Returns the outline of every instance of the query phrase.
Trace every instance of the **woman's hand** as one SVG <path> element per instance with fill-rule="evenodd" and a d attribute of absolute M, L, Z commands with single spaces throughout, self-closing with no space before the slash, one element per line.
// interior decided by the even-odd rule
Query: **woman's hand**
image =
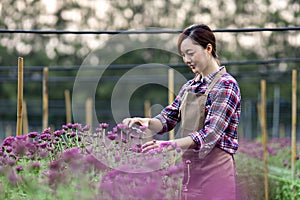
<path fill-rule="evenodd" d="M 160 144 L 165 141 L 162 141 L 153 140 L 148 142 L 147 142 L 142 145 L 142 152 L 145 153 L 149 152 L 150 150 L 154 150 L 154 151 L 159 149 L 160 148 Z"/>
<path fill-rule="evenodd" d="M 150 123 L 151 118 L 145 118 L 135 117 L 133 118 L 127 118 L 123 120 L 123 123 L 128 126 L 131 127 L 135 124 L 139 126 L 144 126 L 148 128 Z"/>
<path fill-rule="evenodd" d="M 158 140 L 160 141 L 154 140 L 147 142 L 142 145 L 142 152 L 146 153 L 153 150 L 154 151 L 167 151 L 175 149 L 177 146 L 178 145 L 174 142 L 170 141 L 164 141 Z"/>

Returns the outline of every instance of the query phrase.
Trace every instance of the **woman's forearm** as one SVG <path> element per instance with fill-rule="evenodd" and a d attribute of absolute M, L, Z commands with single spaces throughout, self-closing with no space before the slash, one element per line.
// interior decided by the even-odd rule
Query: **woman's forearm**
<path fill-rule="evenodd" d="M 172 142 L 175 142 L 179 148 L 184 149 L 192 149 L 197 147 L 197 145 L 190 136 L 188 136 L 186 137 L 180 138 L 172 140 Z"/>
<path fill-rule="evenodd" d="M 148 129 L 152 131 L 150 132 L 156 133 L 160 132 L 163 128 L 163 126 L 160 120 L 159 120 L 155 118 L 150 118 L 149 122 Z"/>

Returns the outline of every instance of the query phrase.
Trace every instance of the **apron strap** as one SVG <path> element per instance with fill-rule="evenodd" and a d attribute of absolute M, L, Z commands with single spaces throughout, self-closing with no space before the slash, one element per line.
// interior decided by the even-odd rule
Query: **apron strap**
<path fill-rule="evenodd" d="M 205 92 L 206 95 L 208 95 L 211 90 L 214 86 L 219 80 L 222 75 L 226 73 L 226 70 L 224 66 L 219 72 L 218 71 L 215 77 L 211 83 L 208 87 L 206 91 Z"/>

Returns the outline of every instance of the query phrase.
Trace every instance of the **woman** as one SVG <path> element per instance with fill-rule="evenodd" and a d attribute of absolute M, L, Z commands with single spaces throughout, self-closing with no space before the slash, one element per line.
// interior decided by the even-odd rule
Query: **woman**
<path fill-rule="evenodd" d="M 240 90 L 237 82 L 231 75 L 227 73 L 224 66 L 220 67 L 216 52 L 216 43 L 214 34 L 208 26 L 203 25 L 193 25 L 187 28 L 180 34 L 177 45 L 179 54 L 182 56 L 183 60 L 191 69 L 195 75 L 194 79 L 188 81 L 182 88 L 172 104 L 164 108 L 160 114 L 153 118 L 127 118 L 123 122 L 129 126 L 136 124 L 147 126 L 153 133 L 164 133 L 174 128 L 177 123 L 181 121 L 181 137 L 173 140 L 180 148 L 184 149 L 183 160 L 191 160 L 189 168 L 190 176 L 187 176 L 187 169 L 185 172 L 184 183 L 187 189 L 184 199 L 202 199 L 207 200 L 212 199 L 222 199 L 227 200 L 236 199 L 235 166 L 233 156 L 238 148 L 237 128 L 240 116 Z M 143 152 L 147 152 L 152 149 L 158 148 L 162 141 L 149 141 L 142 146 Z"/>

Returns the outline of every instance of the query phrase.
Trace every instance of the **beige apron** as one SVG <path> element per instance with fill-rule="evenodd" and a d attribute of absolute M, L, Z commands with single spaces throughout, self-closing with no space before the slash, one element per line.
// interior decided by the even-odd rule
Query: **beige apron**
<path fill-rule="evenodd" d="M 183 155 L 183 161 L 190 160 L 192 164 L 189 164 L 190 178 L 188 178 L 187 167 L 186 165 L 185 169 L 183 183 L 187 189 L 188 190 L 182 193 L 182 199 L 195 200 L 193 199 L 202 200 L 236 200 L 235 167 L 234 161 L 232 155 L 217 147 L 210 147 L 208 146 L 201 152 L 190 149 L 185 151 Z M 208 94 L 215 84 L 226 71 L 224 67 L 222 70 L 218 72 L 214 79 L 207 89 L 205 94 L 200 94 L 189 92 L 189 87 L 185 93 L 180 107 L 181 123 L 181 137 L 185 137 L 190 133 L 204 128 L 205 114 L 205 108 Z"/>

